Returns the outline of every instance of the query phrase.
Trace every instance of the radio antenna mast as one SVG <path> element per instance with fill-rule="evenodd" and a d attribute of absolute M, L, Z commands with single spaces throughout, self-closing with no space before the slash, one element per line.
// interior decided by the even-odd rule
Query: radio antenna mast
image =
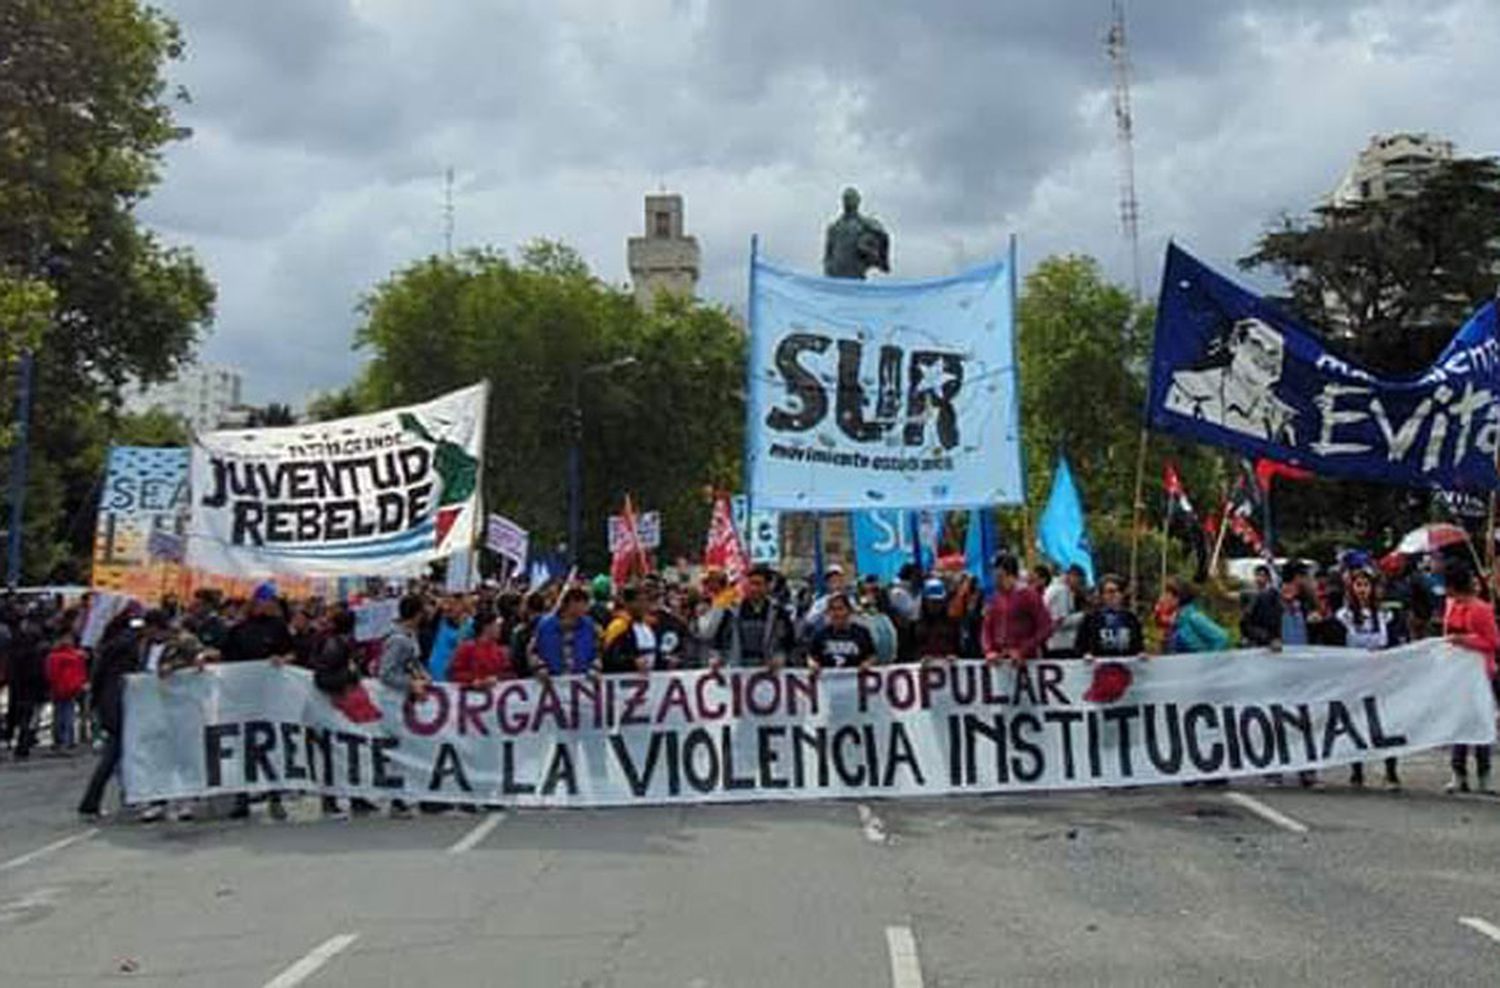
<path fill-rule="evenodd" d="M 454 214 L 453 192 L 454 169 L 450 166 L 446 169 L 445 178 L 444 219 L 444 230 L 445 254 L 451 258 L 453 251 Z"/>
<path fill-rule="evenodd" d="M 1135 187 L 1135 168 L 1133 146 L 1133 123 L 1130 95 L 1130 67 L 1127 44 L 1123 0 L 1112 0 L 1112 18 L 1105 45 L 1113 70 L 1113 103 L 1121 174 L 1119 208 L 1121 225 L 1130 253 L 1133 296 L 1138 305 L 1141 300 L 1141 289 L 1138 220 L 1139 210 Z"/>

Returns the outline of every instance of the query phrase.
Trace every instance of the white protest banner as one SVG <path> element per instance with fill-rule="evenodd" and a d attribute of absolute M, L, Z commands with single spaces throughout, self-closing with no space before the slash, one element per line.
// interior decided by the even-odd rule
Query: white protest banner
<path fill-rule="evenodd" d="M 363 601 L 352 610 L 355 620 L 354 638 L 360 642 L 367 642 L 381 640 L 387 635 L 396 621 L 400 599 L 392 597 Z"/>
<path fill-rule="evenodd" d="M 281 428 L 214 432 L 199 436 L 191 451 L 192 506 L 187 553 L 188 564 L 211 572 L 245 576 L 288 574 L 305 576 L 378 575 L 404 571 L 472 545 L 477 533 L 487 384 L 482 383 L 424 403 L 341 420 Z"/>
<path fill-rule="evenodd" d="M 487 520 L 485 545 L 490 550 L 514 563 L 517 568 L 526 565 L 529 549 L 529 532 L 510 519 L 498 514 L 490 514 Z"/>
<path fill-rule="evenodd" d="M 746 495 L 740 494 L 732 496 L 731 503 L 735 524 L 745 539 L 752 564 L 780 565 L 781 559 L 780 511 L 756 508 L 751 510 Z"/>
<path fill-rule="evenodd" d="M 97 591 L 91 597 L 85 620 L 80 633 L 79 644 L 86 648 L 97 648 L 103 638 L 104 633 L 110 622 L 127 608 L 131 600 L 128 595 Z"/>
<path fill-rule="evenodd" d="M 1126 664 L 1036 661 L 1020 668 L 966 661 L 808 674 L 746 669 L 511 681 L 477 691 L 437 682 L 419 702 L 370 680 L 330 701 L 301 669 L 256 663 L 212 667 L 205 673 L 129 677 L 125 701 L 124 778 L 128 802 L 284 790 L 446 802 L 544 806 L 589 806 L 989 793 L 1170 783 L 1315 768 L 1404 754 L 1449 743 L 1493 743 L 1495 706 L 1481 658 L 1439 639 L 1385 652 L 1307 648 L 1170 656 Z"/>
<path fill-rule="evenodd" d="M 636 515 L 637 528 L 642 548 L 653 549 L 659 548 L 661 541 L 661 517 L 659 512 L 652 511 Z M 611 515 L 608 519 L 608 540 L 609 548 L 612 553 L 618 552 L 628 541 L 627 528 L 624 515 Z"/>

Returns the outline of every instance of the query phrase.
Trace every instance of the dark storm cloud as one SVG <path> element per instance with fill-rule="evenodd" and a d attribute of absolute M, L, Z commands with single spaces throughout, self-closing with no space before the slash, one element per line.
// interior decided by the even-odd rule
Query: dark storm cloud
<path fill-rule="evenodd" d="M 859 184 L 871 209 L 894 227 L 900 272 L 919 276 L 977 260 L 1017 231 L 1029 260 L 1060 249 L 1096 254 L 1117 277 L 1128 270 L 1116 225 L 1117 173 L 1105 43 L 1107 0 L 873 3 L 850 0 L 667 0 L 514 2 L 365 0 L 166 0 L 188 38 L 190 58 L 174 72 L 195 97 L 182 114 L 197 136 L 170 153 L 166 181 L 146 213 L 171 238 L 198 246 L 221 285 L 220 321 L 206 355 L 245 367 L 252 396 L 298 400 L 311 388 L 341 384 L 357 365 L 349 350 L 357 297 L 395 267 L 442 246 L 442 171 L 456 168 L 457 241 L 512 245 L 540 235 L 575 243 L 605 279 L 624 280 L 623 241 L 640 226 L 640 194 L 662 183 L 688 195 L 688 225 L 704 244 L 704 294 L 737 305 L 742 299 L 746 242 L 757 231 L 778 258 L 810 266 L 842 184 Z M 1164 237 L 1175 232 L 1221 262 L 1240 254 L 1272 214 L 1313 204 L 1374 130 L 1429 129 L 1473 144 L 1496 109 L 1486 91 L 1455 100 L 1453 83 L 1486 64 L 1498 32 L 1485 0 L 1230 0 L 1136 0 L 1128 4 L 1136 97 L 1138 175 L 1149 276 Z"/>

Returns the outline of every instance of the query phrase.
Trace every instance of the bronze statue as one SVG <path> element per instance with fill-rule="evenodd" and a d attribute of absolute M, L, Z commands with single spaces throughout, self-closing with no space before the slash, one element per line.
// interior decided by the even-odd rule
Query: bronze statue
<path fill-rule="evenodd" d="M 864 279 L 867 269 L 874 268 L 889 274 L 889 236 L 879 222 L 858 212 L 860 200 L 858 191 L 851 187 L 843 191 L 843 214 L 828 226 L 825 242 L 824 272 L 827 277 Z"/>

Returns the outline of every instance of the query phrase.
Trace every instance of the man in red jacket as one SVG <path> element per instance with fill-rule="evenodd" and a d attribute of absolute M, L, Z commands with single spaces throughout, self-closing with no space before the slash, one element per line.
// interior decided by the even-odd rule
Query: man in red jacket
<path fill-rule="evenodd" d="M 981 631 L 981 643 L 987 661 L 995 662 L 1004 659 L 1019 662 L 1038 657 L 1052 630 L 1052 621 L 1040 595 L 1033 589 L 1019 584 L 1019 566 L 1016 557 L 1004 552 L 995 558 L 996 590 L 986 604 Z"/>

